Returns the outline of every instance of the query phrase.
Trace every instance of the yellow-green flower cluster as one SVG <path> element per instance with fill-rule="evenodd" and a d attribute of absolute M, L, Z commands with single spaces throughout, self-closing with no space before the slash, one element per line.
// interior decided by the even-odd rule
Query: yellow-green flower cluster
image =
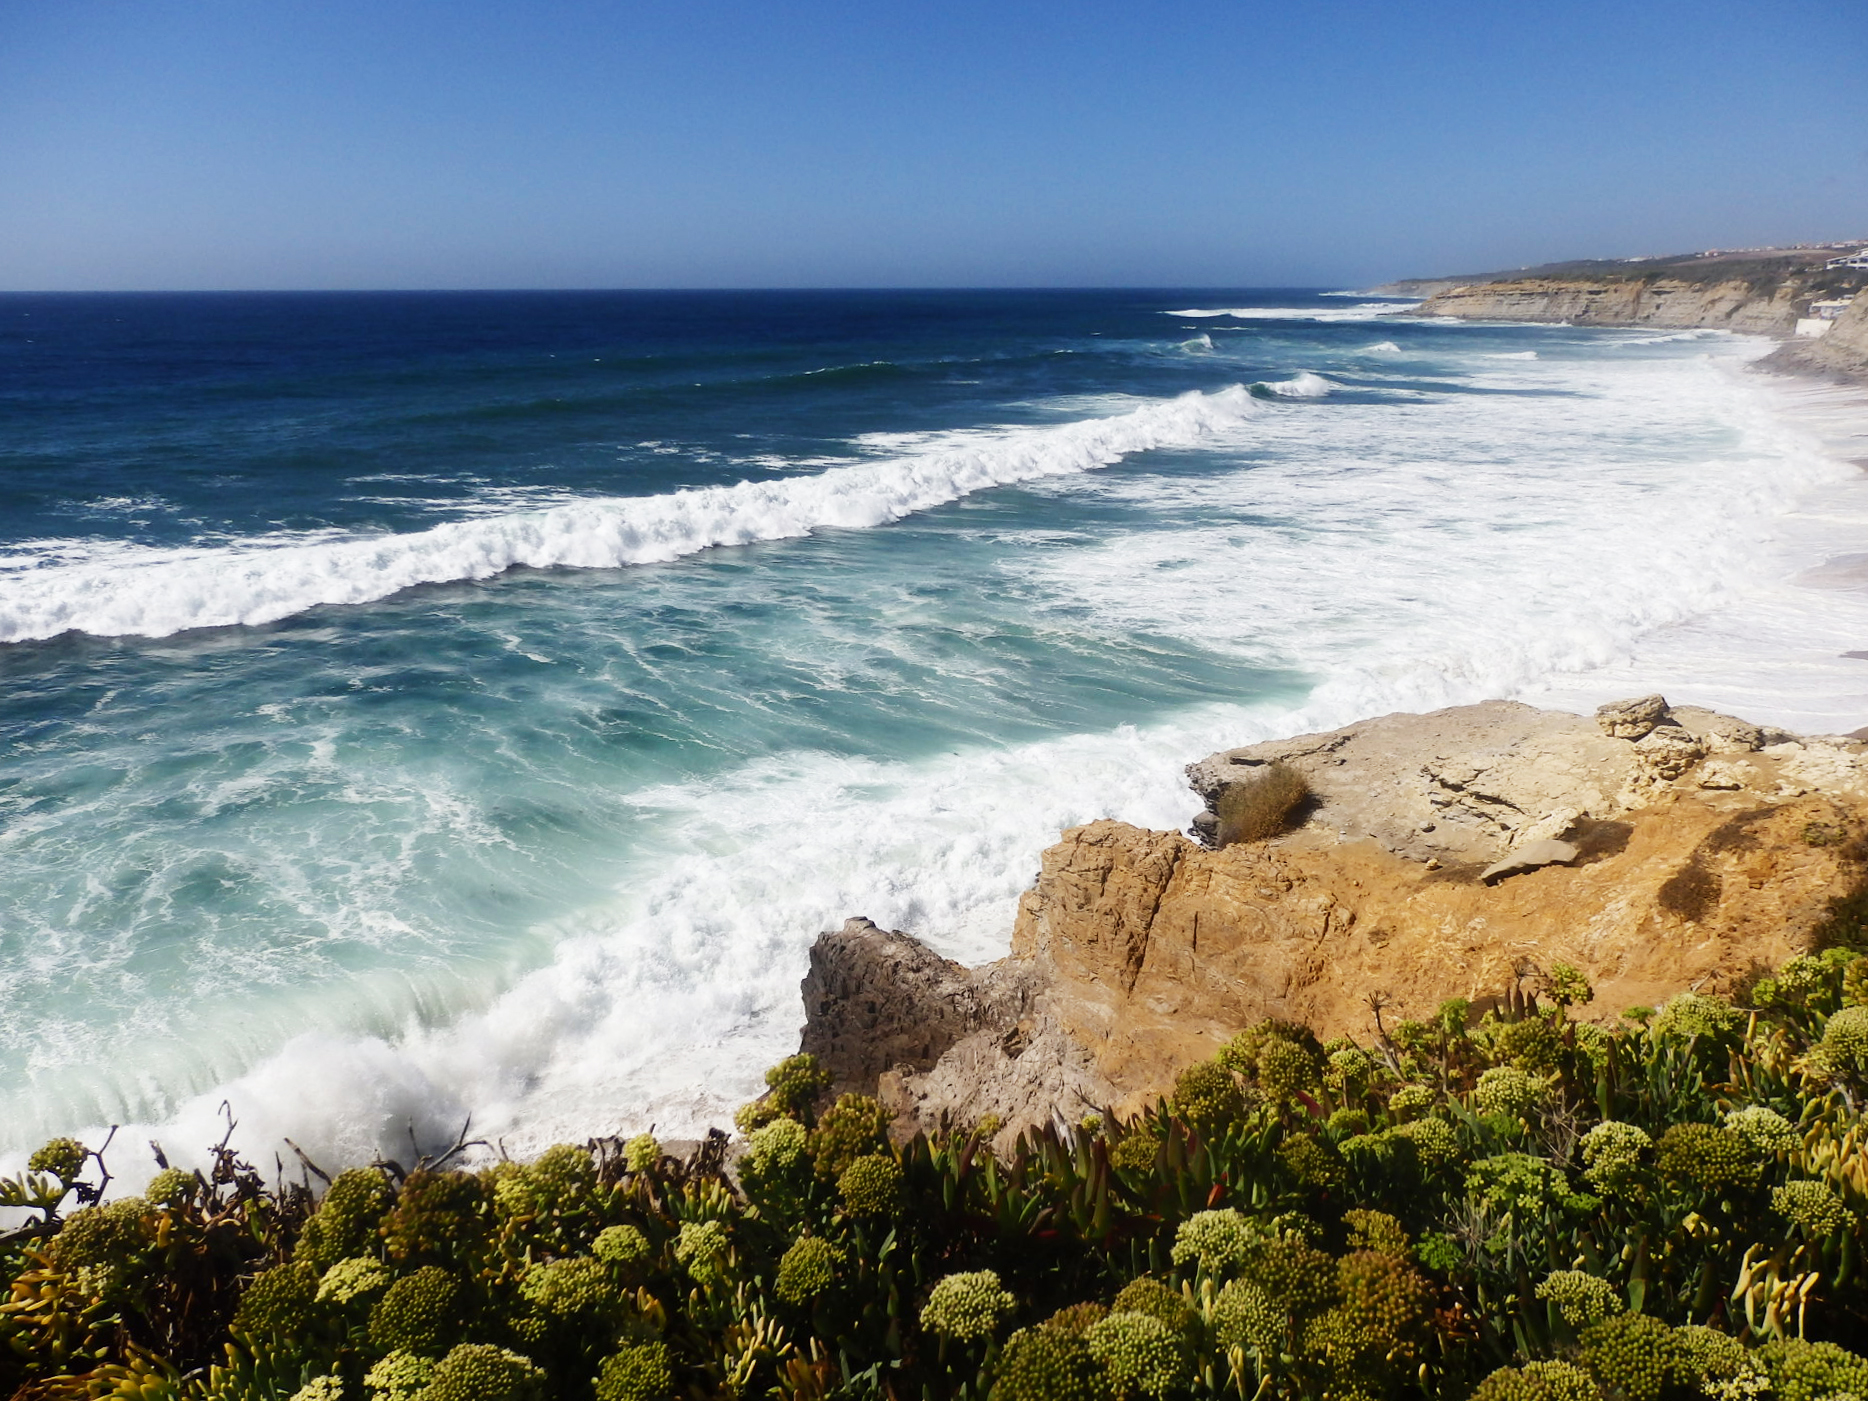
<path fill-rule="evenodd" d="M 543 1401 L 546 1374 L 524 1356 L 493 1345 L 466 1343 L 454 1347 L 436 1366 L 419 1401 Z"/>
<path fill-rule="evenodd" d="M 76 1211 L 46 1246 L 47 1257 L 60 1268 L 75 1275 L 81 1289 L 102 1298 L 127 1283 L 142 1262 L 142 1254 L 154 1241 L 149 1202 L 141 1197 L 129 1197 Z"/>
<path fill-rule="evenodd" d="M 1177 1116 L 1203 1133 L 1212 1133 L 1241 1118 L 1245 1111 L 1245 1101 L 1231 1072 L 1214 1061 L 1196 1063 L 1181 1073 L 1175 1083 L 1172 1103 Z"/>
<path fill-rule="evenodd" d="M 814 1055 L 805 1053 L 788 1057 L 768 1070 L 765 1077 L 769 1090 L 768 1101 L 779 1114 L 802 1120 L 809 1120 L 814 1103 L 831 1086 L 831 1075 L 822 1068 Z"/>
<path fill-rule="evenodd" d="M 982 1341 L 991 1337 L 1017 1306 L 1014 1297 L 1002 1287 L 999 1276 L 991 1270 L 950 1274 L 937 1282 L 920 1314 L 920 1323 L 925 1330 L 956 1341 L 967 1342 Z"/>
<path fill-rule="evenodd" d="M 1825 1183 L 1813 1180 L 1793 1180 L 1773 1189 L 1771 1197 L 1772 1208 L 1812 1238 L 1819 1239 L 1854 1226 L 1855 1216 Z"/>
<path fill-rule="evenodd" d="M 1000 1358 L 994 1395 L 995 1401 L 1109 1401 L 1110 1387 L 1103 1369 L 1078 1332 L 1048 1325 L 1018 1330 L 1007 1341 Z"/>
<path fill-rule="evenodd" d="M 603 1362 L 594 1387 L 596 1401 L 661 1401 L 672 1394 L 674 1382 L 667 1346 L 657 1340 L 624 1346 Z"/>
<path fill-rule="evenodd" d="M 1469 1194 L 1491 1209 L 1522 1218 L 1531 1213 L 1553 1208 L 1571 1211 L 1588 1211 L 1600 1204 L 1597 1200 L 1574 1192 L 1564 1174 L 1552 1163 L 1528 1154 L 1512 1152 L 1477 1160 L 1467 1171 L 1466 1185 Z"/>
<path fill-rule="evenodd" d="M 1435 1117 L 1424 1117 L 1395 1126 L 1391 1131 L 1396 1136 L 1410 1143 L 1419 1162 L 1431 1170 L 1447 1165 L 1459 1158 L 1460 1146 L 1456 1132 L 1445 1120 Z"/>
<path fill-rule="evenodd" d="M 822 1237 L 805 1236 L 793 1243 L 780 1260 L 775 1287 L 780 1298 L 794 1304 L 806 1304 L 831 1290 L 834 1286 L 844 1262 L 844 1252 Z"/>
<path fill-rule="evenodd" d="M 1757 1351 L 1757 1358 L 1769 1375 L 1776 1401 L 1838 1401 L 1842 1396 L 1868 1397 L 1868 1359 L 1828 1342 L 1812 1343 L 1799 1339 L 1784 1339 L 1766 1344 Z"/>
<path fill-rule="evenodd" d="M 1570 1363 L 1561 1361 L 1533 1361 L 1522 1367 L 1503 1367 L 1488 1375 L 1473 1393 L 1471 1401 L 1601 1401 L 1601 1393 L 1590 1374 Z"/>
<path fill-rule="evenodd" d="M 519 1295 L 540 1314 L 561 1319 L 587 1317 L 602 1313 L 616 1304 L 618 1296 L 603 1263 L 592 1257 L 571 1257 L 533 1264 L 526 1271 L 519 1283 Z"/>
<path fill-rule="evenodd" d="M 50 1175 L 68 1186 L 77 1180 L 89 1155 L 89 1150 L 77 1140 L 67 1137 L 59 1137 L 46 1142 L 28 1158 L 28 1170 L 33 1173 Z"/>
<path fill-rule="evenodd" d="M 306 1222 L 296 1246 L 295 1256 L 322 1272 L 343 1259 L 364 1255 L 376 1240 L 378 1227 L 393 1203 L 393 1193 L 382 1171 L 365 1168 L 343 1171 L 331 1183 L 314 1214 Z"/>
<path fill-rule="evenodd" d="M 1220 1279 L 1242 1268 L 1249 1260 L 1260 1233 L 1235 1209 L 1227 1208 L 1196 1212 L 1177 1229 L 1171 1257 L 1174 1264 L 1181 1267 L 1193 1261 L 1204 1274 Z"/>
<path fill-rule="evenodd" d="M 1676 1330 L 1676 1336 L 1685 1350 L 1693 1372 L 1699 1376 L 1699 1390 L 1712 1401 L 1755 1401 L 1770 1391 L 1770 1377 L 1754 1356 L 1736 1339 L 1703 1325 L 1689 1325 Z"/>
<path fill-rule="evenodd" d="M 890 1116 L 880 1103 L 871 1096 L 851 1093 L 841 1096 L 834 1105 L 821 1116 L 810 1141 L 817 1177 L 828 1181 L 836 1179 L 857 1158 L 879 1152 L 887 1146 L 887 1128 Z"/>
<path fill-rule="evenodd" d="M 1372 1250 L 1399 1256 L 1405 1256 L 1409 1242 L 1409 1236 L 1397 1218 L 1385 1212 L 1353 1208 L 1343 1213 L 1343 1224 L 1347 1228 L 1349 1246 L 1352 1251 Z"/>
<path fill-rule="evenodd" d="M 1748 1141 L 1734 1130 L 1701 1123 L 1678 1123 L 1669 1127 L 1656 1146 L 1656 1164 L 1663 1176 L 1675 1182 L 1691 1184 L 1707 1191 L 1717 1191 L 1754 1184 L 1759 1176 L 1759 1165 Z"/>
<path fill-rule="evenodd" d="M 1420 1084 L 1404 1084 L 1389 1097 L 1387 1104 L 1390 1114 L 1399 1119 L 1407 1119 L 1425 1113 L 1433 1108 L 1438 1098 L 1434 1090 L 1428 1086 Z"/>
<path fill-rule="evenodd" d="M 1216 1296 L 1212 1310 L 1215 1336 L 1221 1347 L 1227 1349 L 1237 1347 L 1269 1357 L 1275 1357 L 1282 1350 L 1290 1325 L 1290 1313 L 1257 1284 L 1246 1278 L 1228 1282 Z"/>
<path fill-rule="evenodd" d="M 1337 1284 L 1340 1295 L 1339 1313 L 1374 1347 L 1385 1352 L 1415 1328 L 1425 1314 L 1429 1297 L 1425 1280 L 1400 1256 L 1386 1251 L 1362 1250 L 1345 1255 L 1337 1264 Z"/>
<path fill-rule="evenodd" d="M 1185 1385 L 1191 1376 L 1191 1359 L 1184 1339 L 1158 1319 L 1142 1313 L 1115 1311 L 1086 1330 L 1082 1338 L 1089 1352 L 1103 1367 L 1118 1392 L 1158 1399 Z"/>
<path fill-rule="evenodd" d="M 1627 1196 L 1639 1190 L 1646 1154 L 1654 1147 L 1650 1136 L 1638 1126 L 1614 1120 L 1606 1120 L 1592 1127 L 1581 1141 L 1586 1180 L 1596 1189 L 1612 1196 Z"/>
<path fill-rule="evenodd" d="M 277 1338 L 295 1332 L 316 1303 L 319 1277 L 314 1269 L 300 1261 L 273 1267 L 259 1275 L 243 1294 L 231 1326 L 236 1335 L 246 1338 Z"/>
<path fill-rule="evenodd" d="M 185 1170 L 171 1167 L 160 1171 L 153 1177 L 143 1193 L 146 1199 L 160 1206 L 169 1207 L 180 1207 L 193 1198 L 197 1187 L 197 1180 L 194 1174 Z"/>
<path fill-rule="evenodd" d="M 809 1135 L 805 1128 L 794 1119 L 780 1118 L 768 1123 L 751 1134 L 741 1169 L 743 1177 L 750 1182 L 764 1184 L 795 1176 L 807 1158 Z"/>
<path fill-rule="evenodd" d="M 595 1258 L 610 1266 L 626 1269 L 638 1266 L 648 1259 L 651 1253 L 650 1243 L 637 1227 L 626 1223 L 605 1228 L 595 1238 L 592 1247 Z"/>
<path fill-rule="evenodd" d="M 1110 1161 L 1116 1168 L 1127 1171 L 1146 1171 L 1154 1167 L 1159 1151 L 1159 1141 L 1143 1129 L 1135 1128 L 1123 1134 L 1110 1154 Z"/>
<path fill-rule="evenodd" d="M 1824 1027 L 1822 1045 L 1831 1058 L 1841 1063 L 1858 1066 L 1868 1062 L 1868 1006 L 1853 1005 L 1844 1008 L 1829 1017 Z"/>
<path fill-rule="evenodd" d="M 1299 1134 L 1286 1139 L 1278 1154 L 1297 1182 L 1310 1187 L 1329 1187 L 1343 1180 L 1342 1163 L 1311 1134 Z"/>
<path fill-rule="evenodd" d="M 1480 1076 L 1474 1092 L 1475 1103 L 1482 1113 L 1522 1119 L 1542 1104 L 1548 1090 L 1547 1082 L 1515 1066 L 1498 1066 L 1487 1070 Z"/>
<path fill-rule="evenodd" d="M 1654 1018 L 1651 1030 L 1657 1038 L 1681 1042 L 1696 1040 L 1717 1042 L 1730 1038 L 1744 1027 L 1745 1014 L 1722 997 L 1684 991 L 1670 999 Z"/>
<path fill-rule="evenodd" d="M 345 1389 L 343 1379 L 333 1374 L 312 1379 L 290 1396 L 289 1401 L 345 1401 Z"/>
<path fill-rule="evenodd" d="M 434 1370 L 435 1360 L 404 1350 L 390 1352 L 370 1368 L 364 1378 L 364 1385 L 373 1401 L 412 1401 L 426 1386 Z"/>
<path fill-rule="evenodd" d="M 1608 1281 L 1579 1270 L 1554 1271 L 1536 1286 L 1535 1296 L 1554 1305 L 1564 1320 L 1574 1328 L 1598 1322 L 1611 1314 L 1622 1312 L 1623 1302 Z"/>
<path fill-rule="evenodd" d="M 725 1224 L 719 1220 L 708 1220 L 703 1222 L 691 1221 L 683 1223 L 675 1240 L 673 1250 L 675 1257 L 696 1281 L 705 1284 L 715 1282 L 723 1277 L 730 1243 Z"/>
<path fill-rule="evenodd" d="M 1545 980 L 1545 991 L 1552 1001 L 1561 1006 L 1583 1005 L 1593 1000 L 1594 992 L 1585 975 L 1573 965 L 1566 963 L 1558 963 L 1553 965 Z"/>
<path fill-rule="evenodd" d="M 1779 1113 L 1765 1106 L 1751 1106 L 1729 1112 L 1724 1118 L 1724 1127 L 1738 1135 L 1757 1156 L 1767 1157 L 1792 1152 L 1801 1146 L 1801 1141 L 1793 1125 Z"/>
<path fill-rule="evenodd" d="M 1493 1056 L 1522 1070 L 1534 1072 L 1547 1072 L 1556 1066 L 1561 1050 L 1560 1034 L 1551 1021 L 1542 1016 L 1530 1016 L 1515 1022 L 1489 1024 L 1487 1037 Z"/>
<path fill-rule="evenodd" d="M 1584 1329 L 1580 1337 L 1582 1362 L 1605 1391 L 1629 1401 L 1656 1401 L 1668 1387 L 1689 1382 L 1693 1376 L 1692 1362 L 1683 1343 L 1665 1323 L 1646 1314 L 1622 1313 L 1610 1316 Z"/>
<path fill-rule="evenodd" d="M 458 1327 L 460 1285 L 454 1276 L 439 1267 L 427 1265 L 395 1281 L 372 1309 L 369 1324 L 370 1339 L 380 1349 L 406 1351 L 431 1355 L 438 1353 Z"/>
<path fill-rule="evenodd" d="M 1139 1313 L 1155 1318 L 1176 1333 L 1183 1333 L 1193 1325 L 1196 1316 L 1193 1308 L 1178 1291 L 1150 1276 L 1141 1276 L 1128 1283 L 1117 1295 L 1110 1308 L 1110 1313 Z"/>
<path fill-rule="evenodd" d="M 653 1134 L 644 1132 L 629 1139 L 623 1149 L 624 1167 L 630 1174 L 649 1174 L 660 1164 L 663 1150 Z"/>
<path fill-rule="evenodd" d="M 392 1281 L 391 1273 L 379 1260 L 368 1256 L 359 1256 L 338 1262 L 325 1271 L 317 1286 L 316 1297 L 319 1302 L 334 1304 L 340 1308 L 356 1303 L 370 1301 L 387 1290 Z"/>
<path fill-rule="evenodd" d="M 903 1184 L 902 1170 L 894 1158 L 877 1152 L 856 1158 L 844 1169 L 838 1179 L 838 1192 L 846 1210 L 854 1216 L 891 1216 L 899 1209 Z"/>

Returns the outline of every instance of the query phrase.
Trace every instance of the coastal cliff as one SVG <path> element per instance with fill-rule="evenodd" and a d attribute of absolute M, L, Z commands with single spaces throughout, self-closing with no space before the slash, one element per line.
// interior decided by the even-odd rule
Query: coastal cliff
<path fill-rule="evenodd" d="M 915 940 L 859 919 L 819 938 L 805 984 L 804 1050 L 816 1054 L 841 1087 L 878 1093 L 903 1133 L 997 1115 L 1006 1134 L 1096 1111 L 1133 1112 L 1237 1031 L 1270 1016 L 1305 1023 L 1321 1036 L 1380 1037 L 1382 1019 L 1425 1018 L 1450 996 L 1494 1004 L 1562 962 L 1580 969 L 1597 989 L 1600 1020 L 1686 989 L 1732 991 L 1753 971 L 1807 949 L 1836 904 L 1861 886 L 1868 824 L 1868 745 L 1854 738 L 1802 738 L 1649 696 L 1586 718 L 1504 702 L 1375 719 L 1337 731 L 1224 752 L 1190 766 L 1189 778 L 1209 805 L 1190 838 L 1104 820 L 1063 833 L 1019 907 L 1009 958 L 972 971 L 939 957 Z M 1303 774 L 1312 797 L 1297 829 L 1272 840 L 1212 848 L 1216 814 L 1229 788 L 1253 782 L 1273 762 Z"/>
<path fill-rule="evenodd" d="M 1810 297 L 1793 281 L 1760 284 L 1742 278 L 1703 283 L 1659 276 L 1636 279 L 1533 278 L 1445 288 L 1431 296 L 1415 311 L 1418 315 L 1531 322 L 1564 322 L 1577 325 L 1651 326 L 1669 328 L 1705 327 L 1760 334 L 1788 335 Z"/>
<path fill-rule="evenodd" d="M 1650 326 L 1664 328 L 1707 328 L 1788 337 L 1814 301 L 1853 294 L 1868 283 L 1868 269 L 1827 266 L 1837 251 L 1853 251 L 1852 244 L 1618 261 L 1594 260 L 1548 265 L 1512 273 L 1425 280 L 1393 285 L 1425 298 L 1415 315 L 1602 326 Z"/>

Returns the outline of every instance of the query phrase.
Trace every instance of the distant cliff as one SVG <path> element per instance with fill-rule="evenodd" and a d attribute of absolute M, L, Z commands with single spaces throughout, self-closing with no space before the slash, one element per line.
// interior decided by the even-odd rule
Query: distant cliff
<path fill-rule="evenodd" d="M 1520 276 L 1421 284 L 1427 296 L 1417 314 L 1477 319 L 1677 328 L 1703 327 L 1788 337 L 1813 300 L 1852 293 L 1868 282 L 1863 270 L 1825 268 L 1830 249 L 1776 251 L 1766 255 L 1702 255 L 1622 264 L 1593 262 L 1529 270 Z"/>
<path fill-rule="evenodd" d="M 1751 333 L 1785 335 L 1792 332 L 1801 306 L 1808 303 L 1791 281 L 1762 286 L 1740 279 L 1700 285 L 1668 277 L 1637 279 L 1529 279 L 1447 288 L 1425 301 L 1416 314 L 1477 319 L 1568 323 L 1578 325 L 1646 325 L 1677 328 L 1708 327 Z"/>

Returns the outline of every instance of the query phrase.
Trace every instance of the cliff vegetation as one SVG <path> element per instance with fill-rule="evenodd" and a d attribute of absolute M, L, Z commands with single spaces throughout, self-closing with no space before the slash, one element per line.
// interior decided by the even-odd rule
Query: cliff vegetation
<path fill-rule="evenodd" d="M 0 1241 L 0 1379 L 12 1397 L 177 1401 L 649 1401 L 653 1398 L 1185 1398 L 1502 1401 L 1816 1401 L 1868 1395 L 1868 1361 L 1847 1348 L 1868 1333 L 1861 1263 L 1868 1188 L 1859 1100 L 1868 1090 L 1868 961 L 1843 948 L 1791 960 L 1730 999 L 1690 991 L 1602 1026 L 1578 1017 L 1594 994 L 1568 966 L 1519 983 L 1485 1016 L 1458 998 L 1359 1044 L 1272 1019 L 1241 1031 L 1143 1112 L 1030 1131 L 996 1151 L 992 1121 L 891 1141 L 876 1100 L 829 1093 L 829 1074 L 803 1054 L 772 1069 L 769 1094 L 740 1112 L 744 1154 L 731 1161 L 720 1134 L 678 1159 L 648 1137 L 553 1148 L 531 1164 L 356 1168 L 323 1186 L 268 1184 L 222 1145 L 209 1172 L 162 1171 L 141 1196 L 99 1201 L 105 1158 L 68 1139 L 47 1144 L 0 1196 L 33 1219 Z"/>

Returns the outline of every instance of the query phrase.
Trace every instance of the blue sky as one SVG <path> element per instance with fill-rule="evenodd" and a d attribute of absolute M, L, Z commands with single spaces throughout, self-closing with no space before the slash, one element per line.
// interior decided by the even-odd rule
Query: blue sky
<path fill-rule="evenodd" d="M 1348 285 L 1391 276 L 1868 234 L 1868 4 L 1861 0 L 1442 0 L 1125 3 L 1049 0 L 802 0 L 585 3 L 581 0 L 0 0 L 0 289 L 959 285 Z"/>

